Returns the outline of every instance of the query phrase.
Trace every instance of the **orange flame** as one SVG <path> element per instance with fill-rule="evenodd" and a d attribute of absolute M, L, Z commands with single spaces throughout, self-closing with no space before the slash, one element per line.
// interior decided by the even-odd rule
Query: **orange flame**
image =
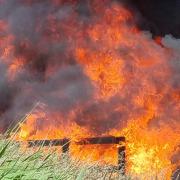
<path fill-rule="evenodd" d="M 171 55 L 168 50 L 163 48 L 153 41 L 149 35 L 139 31 L 133 22 L 133 14 L 121 6 L 115 4 L 108 8 L 98 4 L 97 7 L 93 7 L 96 17 L 94 21 L 85 27 L 80 26 L 80 32 L 73 31 L 74 21 L 68 21 L 70 26 L 65 25 L 68 39 L 73 45 L 70 47 L 79 65 L 82 66 L 84 72 L 95 88 L 95 92 L 92 98 L 95 102 L 102 101 L 110 101 L 114 96 L 127 102 L 119 102 L 114 111 L 119 112 L 129 112 L 127 116 L 127 124 L 122 127 L 121 118 L 117 123 L 116 127 L 107 132 L 102 133 L 101 135 L 126 136 L 128 172 L 132 174 L 144 174 L 148 173 L 156 175 L 165 170 L 166 177 L 170 177 L 173 167 L 171 160 L 174 150 L 180 141 L 180 124 L 166 116 L 163 107 L 170 102 L 177 105 L 173 112 L 178 115 L 180 111 L 179 100 L 179 92 L 174 92 L 167 82 L 172 77 L 172 73 L 169 67 L 169 58 Z M 104 158 L 102 162 L 116 164 L 117 160 L 116 150 L 117 146 L 94 146 L 90 145 L 85 147 L 75 145 L 74 141 L 82 138 L 95 136 L 90 124 L 88 128 L 81 126 L 74 122 L 76 118 L 76 109 L 65 117 L 61 117 L 54 112 L 49 113 L 48 109 L 38 109 L 30 115 L 20 126 L 20 131 L 17 138 L 23 140 L 68 138 L 72 139 L 71 154 L 77 157 L 81 155 L 80 159 L 85 159 L 91 156 L 92 160 L 98 160 Z M 24 65 L 22 59 L 11 58 L 9 69 L 9 74 L 12 74 L 12 79 L 18 71 L 18 69 Z M 11 55 L 13 48 L 9 42 L 11 38 L 7 37 L 2 44 L 8 44 L 3 46 L 4 52 L 0 54 L 3 58 Z M 53 33 L 53 38 L 62 39 L 57 34 Z M 55 32 L 54 23 L 52 29 Z M 126 103 L 132 103 L 128 107 Z M 168 112 L 168 106 L 164 109 Z M 92 119 L 96 122 L 96 116 Z M 157 38 L 158 44 L 161 39 Z M 81 110 L 84 107 L 77 107 Z"/>

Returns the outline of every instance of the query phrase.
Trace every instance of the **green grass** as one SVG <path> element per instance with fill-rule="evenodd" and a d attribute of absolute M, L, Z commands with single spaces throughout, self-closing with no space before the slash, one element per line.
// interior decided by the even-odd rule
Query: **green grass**
<path fill-rule="evenodd" d="M 120 176 L 119 172 L 118 172 L 111 168 L 107 166 L 101 166 L 97 163 L 91 163 L 87 160 L 86 162 L 81 162 L 80 160 L 71 158 L 66 154 L 61 154 L 54 150 L 50 146 L 45 152 L 43 147 L 37 148 L 24 148 L 18 143 L 12 140 L 5 140 L 1 139 L 0 142 L 0 179 L 6 180 L 10 179 L 11 180 L 48 180 L 52 179 L 59 180 L 75 180 L 73 179 L 79 180 L 90 179 L 94 180 L 101 179 L 125 179 L 124 177 Z"/>

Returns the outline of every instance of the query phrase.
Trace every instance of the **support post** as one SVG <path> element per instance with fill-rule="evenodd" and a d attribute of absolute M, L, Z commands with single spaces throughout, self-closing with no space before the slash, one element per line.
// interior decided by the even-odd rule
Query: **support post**
<path fill-rule="evenodd" d="M 118 169 L 122 175 L 125 175 L 126 171 L 125 168 L 126 164 L 125 157 L 125 146 L 119 146 L 118 149 Z"/>
<path fill-rule="evenodd" d="M 64 139 L 62 145 L 62 153 L 68 153 L 69 151 L 70 142 L 69 139 Z"/>

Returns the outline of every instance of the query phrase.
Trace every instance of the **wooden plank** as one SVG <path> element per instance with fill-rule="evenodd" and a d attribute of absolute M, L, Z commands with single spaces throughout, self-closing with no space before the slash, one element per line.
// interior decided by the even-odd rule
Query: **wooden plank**
<path fill-rule="evenodd" d="M 98 137 L 88 138 L 84 138 L 81 140 L 77 142 L 76 143 L 76 144 L 81 145 L 96 144 L 119 144 L 121 142 L 125 142 L 125 137 L 120 137 L 108 136 L 106 137 Z"/>
<path fill-rule="evenodd" d="M 68 143 L 69 143 L 69 139 L 54 139 L 52 140 L 30 140 L 26 142 L 28 142 L 28 146 L 30 147 L 37 146 L 63 146 Z"/>

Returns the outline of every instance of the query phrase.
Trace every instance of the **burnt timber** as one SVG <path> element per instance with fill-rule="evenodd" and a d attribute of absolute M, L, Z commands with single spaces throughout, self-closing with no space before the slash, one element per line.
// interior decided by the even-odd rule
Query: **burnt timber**
<path fill-rule="evenodd" d="M 55 139 L 51 140 L 30 140 L 26 142 L 28 142 L 28 146 L 30 147 L 39 146 L 62 146 L 62 152 L 65 153 L 69 151 L 69 147 L 70 141 L 69 139 Z"/>
<path fill-rule="evenodd" d="M 85 138 L 78 142 L 76 142 L 76 144 L 81 145 L 96 144 L 119 144 L 121 142 L 125 142 L 125 137 L 119 137 L 110 136 L 106 137 L 97 137 L 89 138 Z"/>

